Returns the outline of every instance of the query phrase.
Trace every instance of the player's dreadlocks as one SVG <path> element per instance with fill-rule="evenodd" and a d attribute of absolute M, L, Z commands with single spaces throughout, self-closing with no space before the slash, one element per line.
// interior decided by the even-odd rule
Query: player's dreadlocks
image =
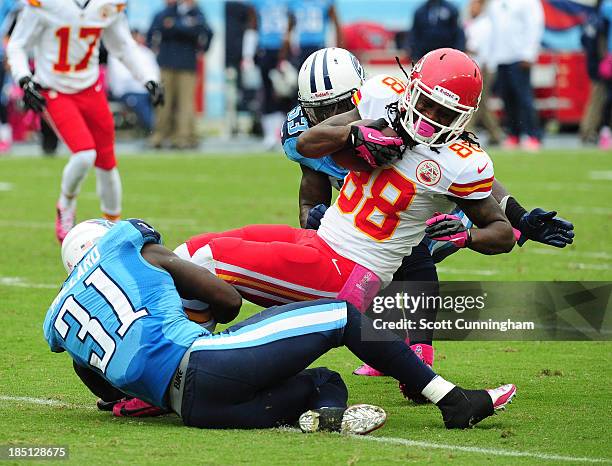
<path fill-rule="evenodd" d="M 401 112 L 399 108 L 399 100 L 386 106 L 387 115 L 393 129 L 402 139 L 407 147 L 411 149 L 418 144 L 408 133 L 401 123 Z M 480 144 L 476 135 L 472 132 L 466 130 L 458 137 L 473 146 L 480 148 Z M 399 67 L 410 83 L 410 78 L 400 61 L 399 57 L 396 56 L 395 58 Z M 439 149 L 432 147 L 429 148 L 433 151 L 439 153 Z M 413 62 L 411 66 L 415 66 Z"/>

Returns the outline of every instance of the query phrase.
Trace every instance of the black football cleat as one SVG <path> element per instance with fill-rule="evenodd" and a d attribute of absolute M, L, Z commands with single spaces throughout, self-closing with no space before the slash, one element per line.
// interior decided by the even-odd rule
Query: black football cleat
<path fill-rule="evenodd" d="M 468 390 L 457 387 L 453 388 L 437 405 L 442 412 L 444 423 L 447 429 L 463 429 L 472 427 L 484 419 L 494 414 L 499 410 L 504 410 L 507 404 L 511 403 L 513 398 L 516 393 L 516 387 L 512 384 L 507 384 L 494 389 L 484 390 Z"/>
<path fill-rule="evenodd" d="M 299 426 L 302 432 L 309 433 L 322 431 L 335 432 L 339 432 L 345 434 L 364 435 L 382 427 L 386 420 L 386 414 L 384 410 L 377 406 L 365 404 L 357 404 L 347 408 L 333 407 L 325 407 L 308 411 L 302 414 L 299 419 Z"/>

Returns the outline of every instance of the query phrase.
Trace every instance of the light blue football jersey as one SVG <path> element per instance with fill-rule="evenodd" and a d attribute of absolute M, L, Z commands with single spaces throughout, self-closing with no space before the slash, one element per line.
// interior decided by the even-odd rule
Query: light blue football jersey
<path fill-rule="evenodd" d="M 289 7 L 288 0 L 251 0 L 250 2 L 256 11 L 258 23 L 258 47 L 262 49 L 268 49 L 277 50 L 281 48 L 284 36 L 288 27 Z"/>
<path fill-rule="evenodd" d="M 327 31 L 330 19 L 328 12 L 333 3 L 333 0 L 298 0 L 291 3 L 290 7 L 296 21 L 296 29 L 298 40 L 300 47 L 324 47 L 326 40 Z"/>
<path fill-rule="evenodd" d="M 296 148 L 297 138 L 300 134 L 308 129 L 309 125 L 300 105 L 296 105 L 288 114 L 281 131 L 281 140 L 285 154 L 290 160 L 297 162 L 312 169 L 323 173 L 329 176 L 332 186 L 337 189 L 341 188 L 344 178 L 348 174 L 348 170 L 336 164 L 334 160 L 329 156 L 316 159 L 309 158 L 301 156 Z"/>
<path fill-rule="evenodd" d="M 193 322 L 189 321 L 183 310 L 180 297 L 169 273 L 150 264 L 141 256 L 143 244 L 159 241 L 159 236 L 149 234 L 155 231 L 143 221 L 134 219 L 119 222 L 89 251 L 68 277 L 48 310 L 43 326 L 45 338 L 53 352 L 67 351 L 78 364 L 98 371 L 112 386 L 157 406 L 165 406 L 165 392 L 182 357 L 195 339 L 209 333 Z"/>

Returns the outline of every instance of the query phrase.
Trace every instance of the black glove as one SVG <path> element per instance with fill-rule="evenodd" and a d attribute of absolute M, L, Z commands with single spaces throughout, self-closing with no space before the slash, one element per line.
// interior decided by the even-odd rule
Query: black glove
<path fill-rule="evenodd" d="M 312 229 L 317 230 L 319 227 L 322 219 L 325 213 L 328 208 L 325 204 L 319 204 L 309 210 L 305 229 Z"/>
<path fill-rule="evenodd" d="M 517 243 L 521 247 L 528 239 L 555 247 L 562 248 L 569 244 L 572 244 L 575 235 L 573 231 L 574 227 L 572 223 L 566 220 L 556 216 L 558 212 L 552 211 L 545 211 L 540 208 L 535 208 L 530 212 L 523 215 L 519 222 L 518 230 L 522 233 Z"/>
<path fill-rule="evenodd" d="M 165 101 L 165 92 L 164 88 L 162 84 L 151 80 L 146 83 L 145 86 L 150 96 L 151 101 L 153 106 L 157 106 L 164 105 Z"/>
<path fill-rule="evenodd" d="M 46 106 L 46 100 L 40 92 L 40 86 L 31 80 L 31 77 L 27 76 L 19 79 L 19 85 L 24 92 L 23 100 L 25 107 L 30 109 L 36 112 L 42 112 Z"/>
<path fill-rule="evenodd" d="M 356 155 L 367 161 L 371 166 L 375 168 L 390 164 L 401 157 L 405 146 L 402 139 L 398 136 L 386 136 L 381 131 L 389 125 L 383 117 L 366 126 L 352 125 L 348 140 L 348 145 L 354 148 Z"/>

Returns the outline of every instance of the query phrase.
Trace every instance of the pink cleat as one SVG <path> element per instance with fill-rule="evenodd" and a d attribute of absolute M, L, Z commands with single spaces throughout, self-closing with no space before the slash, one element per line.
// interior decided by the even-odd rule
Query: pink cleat
<path fill-rule="evenodd" d="M 532 153 L 538 152 L 541 148 L 541 143 L 536 137 L 530 136 L 526 138 L 525 138 L 521 144 L 521 147 L 524 151 Z"/>
<path fill-rule="evenodd" d="M 508 136 L 504 141 L 502 145 L 503 149 L 515 149 L 518 147 L 519 143 L 519 138 L 516 136 Z"/>
<path fill-rule="evenodd" d="M 12 144 L 11 146 L 11 142 L 7 141 L 0 141 L 0 154 L 8 153 L 10 151 Z"/>
<path fill-rule="evenodd" d="M 115 404 L 112 409 L 114 417 L 153 417 L 169 413 L 169 410 L 157 407 L 137 398 L 125 398 Z"/>
<path fill-rule="evenodd" d="M 363 365 L 353 371 L 353 375 L 364 376 L 375 377 L 386 376 L 383 373 L 366 364 L 363 364 Z"/>
<path fill-rule="evenodd" d="M 608 150 L 612 149 L 612 130 L 608 127 L 603 127 L 600 132 L 599 136 L 598 147 L 603 150 Z"/>
<path fill-rule="evenodd" d="M 58 203 L 56 207 L 56 225 L 55 223 L 56 236 L 58 240 L 61 244 L 68 233 L 75 225 L 76 220 L 75 217 L 75 210 L 61 208 Z"/>
<path fill-rule="evenodd" d="M 493 407 L 495 411 L 500 410 L 505 410 L 506 405 L 512 403 L 512 400 L 516 393 L 516 386 L 513 384 L 508 384 L 500 386 L 494 389 L 486 389 L 487 392 L 491 398 L 493 403 Z"/>

